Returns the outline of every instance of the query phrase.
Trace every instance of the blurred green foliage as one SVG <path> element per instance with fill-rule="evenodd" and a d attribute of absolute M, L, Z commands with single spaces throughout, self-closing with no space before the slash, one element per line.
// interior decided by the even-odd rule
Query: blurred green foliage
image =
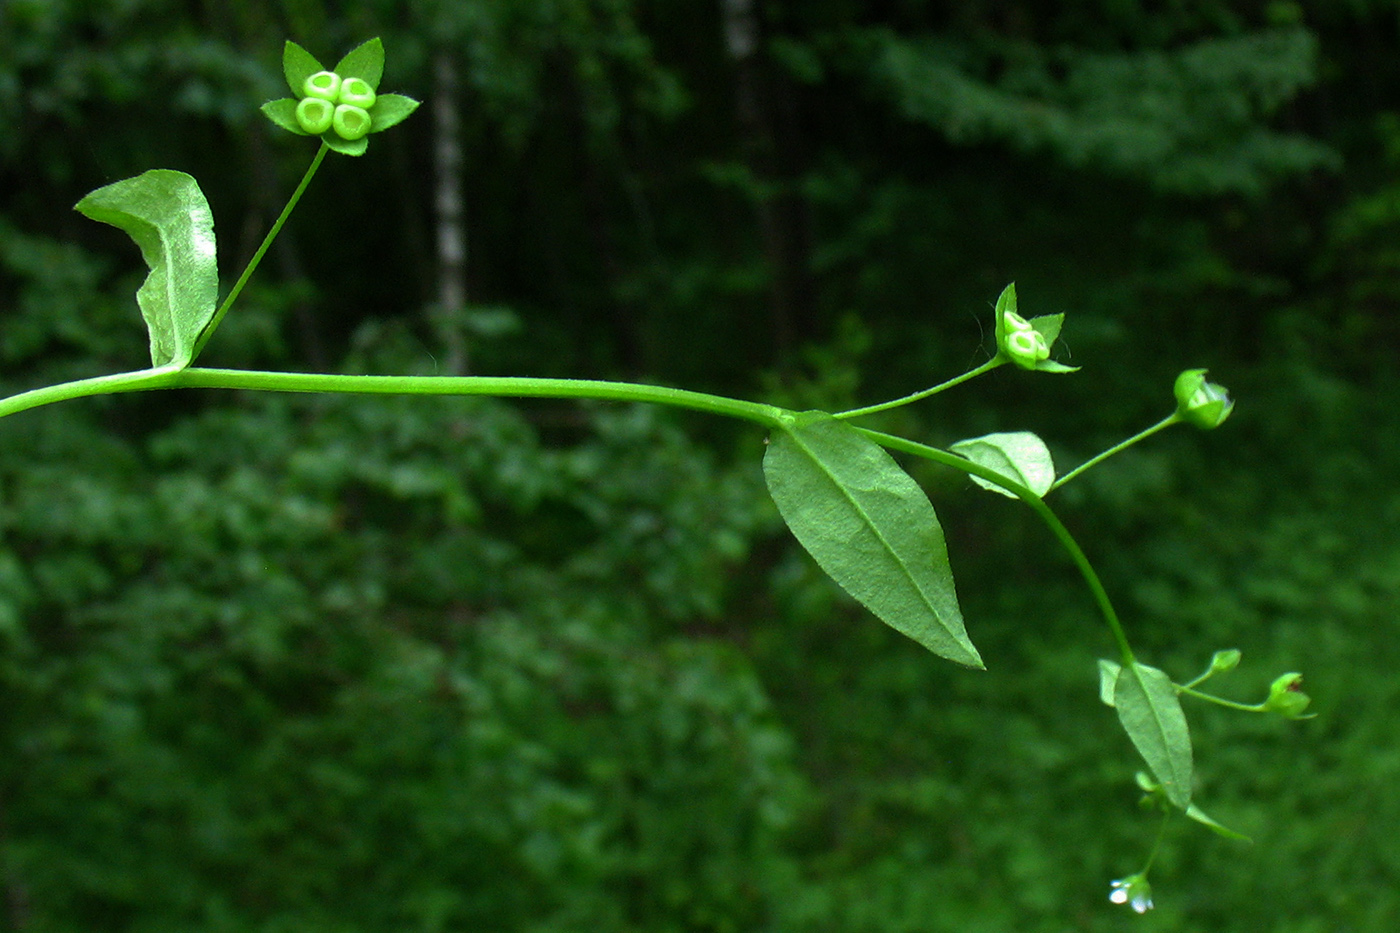
<path fill-rule="evenodd" d="M 392 86 L 432 103 L 437 60 L 459 69 L 470 305 L 459 313 L 477 372 L 642 378 L 826 408 L 872 402 L 929 385 L 985 359 L 991 301 L 1014 278 L 1027 314 L 1067 313 L 1062 341 L 1083 373 L 1053 380 L 1008 370 L 883 421 L 939 445 L 992 431 L 1037 430 L 1063 470 L 1170 412 L 1176 372 L 1205 366 L 1240 402 L 1221 431 L 1167 433 L 1054 493 L 1112 589 L 1145 660 L 1183 679 L 1227 646 L 1245 653 L 1221 689 L 1253 702 L 1280 671 L 1303 670 L 1318 719 L 1282 725 L 1191 705 L 1203 807 L 1256 840 L 1245 848 L 1184 824 L 1170 831 L 1153 877 L 1158 909 L 1139 919 L 1107 904 L 1108 880 L 1136 870 L 1153 821 L 1135 810 L 1134 753 L 1097 697 L 1094 659 L 1112 650 L 1068 564 L 1025 510 L 929 466 L 914 466 L 943 519 L 970 633 L 990 668 L 980 675 L 937 661 L 841 596 L 784 533 L 762 489 L 760 438 L 727 424 L 630 407 L 176 393 L 80 401 L 0 421 L 0 930 L 812 931 L 838 933 L 1161 930 L 1391 933 L 1400 921 L 1394 617 L 1400 585 L 1398 184 L 1400 63 L 1394 0 L 1330 4 L 1213 0 L 1184 3 L 792 2 L 694 4 L 644 0 L 179 2 L 10 0 L 0 14 L 0 380 L 5 391 L 140 366 L 146 341 L 132 295 L 145 270 L 124 238 L 67 210 L 87 191 L 156 166 L 197 175 L 214 208 L 226 288 L 312 156 L 304 141 L 278 138 L 256 113 L 280 88 L 283 38 L 328 57 L 382 34 Z M 429 373 L 436 363 L 431 107 L 360 159 L 329 162 L 207 356 L 212 365 Z"/>

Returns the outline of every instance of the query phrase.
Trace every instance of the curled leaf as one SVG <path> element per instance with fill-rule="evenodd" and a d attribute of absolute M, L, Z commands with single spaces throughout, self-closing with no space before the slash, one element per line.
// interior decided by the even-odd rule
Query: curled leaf
<path fill-rule="evenodd" d="M 189 366 L 199 337 L 214 315 L 218 292 L 217 263 L 213 219 L 208 203 L 194 178 L 183 172 L 158 169 L 96 189 L 74 207 L 89 218 L 121 228 L 137 243 L 150 272 L 137 293 L 137 301 L 148 328 L 153 366 Z"/>
<path fill-rule="evenodd" d="M 1099 690 L 1101 702 L 1110 707 L 1115 707 L 1114 692 L 1121 667 L 1118 663 L 1105 659 L 1099 659 L 1097 663 L 1099 672 Z"/>
<path fill-rule="evenodd" d="M 960 441 L 950 446 L 951 451 L 994 471 L 1042 496 L 1048 492 L 1055 480 L 1055 471 L 1050 452 L 1044 442 L 1032 432 L 993 433 L 982 437 Z M 972 480 L 983 488 L 1013 498 L 1017 498 L 1014 493 L 992 482 L 977 476 L 971 476 Z"/>

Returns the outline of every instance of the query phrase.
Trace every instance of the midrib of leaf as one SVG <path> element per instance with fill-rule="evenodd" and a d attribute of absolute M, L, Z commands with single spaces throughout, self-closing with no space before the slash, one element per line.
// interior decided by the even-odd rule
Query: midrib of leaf
<path fill-rule="evenodd" d="M 1131 676 L 1144 699 L 1150 715 L 1150 721 L 1155 730 L 1154 738 L 1158 740 L 1165 757 L 1168 774 L 1157 773 L 1157 777 L 1163 782 L 1168 798 L 1183 809 L 1189 807 L 1191 796 L 1191 774 L 1189 770 L 1184 774 L 1180 773 L 1180 760 L 1174 749 L 1166 724 L 1161 715 L 1152 693 L 1142 675 L 1142 666 L 1135 662 L 1124 666 L 1120 672 L 1120 678 L 1125 675 Z M 1156 763 L 1148 760 L 1154 772 L 1158 771 Z M 1118 705 L 1121 717 L 1122 703 Z"/>
<path fill-rule="evenodd" d="M 899 567 L 934 617 L 943 623 L 943 618 L 939 613 L 905 560 L 890 543 L 879 527 L 859 501 L 849 490 L 799 436 L 797 430 L 788 430 L 788 434 L 811 461 L 817 465 L 823 475 L 827 476 L 829 483 L 837 488 L 845 499 L 849 501 L 864 521 L 866 526 L 871 529 L 887 552 L 894 556 Z"/>

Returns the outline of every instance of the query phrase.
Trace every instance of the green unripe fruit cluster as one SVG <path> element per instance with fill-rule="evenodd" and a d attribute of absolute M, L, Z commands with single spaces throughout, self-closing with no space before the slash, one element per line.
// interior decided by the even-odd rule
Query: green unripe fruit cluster
<path fill-rule="evenodd" d="M 1036 330 L 1029 322 L 1013 311 L 1005 311 L 1003 315 L 1003 344 L 1001 349 L 1012 362 L 1025 369 L 1034 369 L 1038 363 L 1049 357 L 1050 349 L 1043 335 Z"/>
<path fill-rule="evenodd" d="M 332 129 L 341 137 L 351 141 L 362 138 L 371 130 L 373 121 L 368 109 L 374 105 L 376 98 L 375 90 L 363 79 L 355 77 L 343 79 L 334 72 L 322 71 L 307 77 L 302 89 L 304 97 L 297 105 L 295 113 L 297 122 L 303 131 L 311 135 L 320 135 Z"/>

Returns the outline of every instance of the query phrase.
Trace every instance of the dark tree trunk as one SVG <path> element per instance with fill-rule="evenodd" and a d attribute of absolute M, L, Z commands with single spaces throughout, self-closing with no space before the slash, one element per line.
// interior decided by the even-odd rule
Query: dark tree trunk
<path fill-rule="evenodd" d="M 462 315 L 467 302 L 465 210 L 460 178 L 462 158 L 458 110 L 458 81 L 456 64 L 448 50 L 439 50 L 434 59 L 434 166 L 436 179 L 435 206 L 439 288 L 436 309 L 436 332 L 445 352 L 444 369 L 450 374 L 465 374 L 469 368 L 467 341 L 462 325 Z"/>
<path fill-rule="evenodd" d="M 8 860 L 6 852 L 10 844 L 4 802 L 0 798 L 0 884 L 3 884 L 4 912 L 3 916 L 8 929 L 18 933 L 29 928 L 31 911 L 28 890 L 21 880 L 14 875 L 12 871 L 4 867 Z"/>
<path fill-rule="evenodd" d="M 806 201 L 796 190 L 795 130 L 791 125 L 792 100 L 788 88 L 776 79 L 762 52 L 762 27 L 754 0 L 720 0 L 726 51 L 735 68 L 735 103 L 741 150 L 759 187 L 756 204 L 758 225 L 770 277 L 770 303 L 773 352 L 779 366 L 786 366 L 796 345 L 815 336 L 814 288 L 810 272 L 810 219 Z"/>

